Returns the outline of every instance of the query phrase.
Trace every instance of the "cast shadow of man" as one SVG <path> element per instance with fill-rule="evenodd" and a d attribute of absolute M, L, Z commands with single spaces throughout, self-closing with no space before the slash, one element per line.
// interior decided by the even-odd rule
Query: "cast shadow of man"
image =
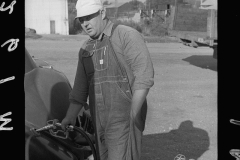
<path fill-rule="evenodd" d="M 179 154 L 185 155 L 186 159 L 186 160 L 191 159 L 197 160 L 201 155 L 209 149 L 209 143 L 210 145 L 208 133 L 205 130 L 198 128 L 193 127 L 193 122 L 189 120 L 188 120 L 181 123 L 178 129 L 174 130 L 169 131 L 171 132 L 143 136 L 142 151 L 142 155 L 141 160 L 150 160 L 154 159 L 169 160 L 174 160 L 175 157 Z"/>

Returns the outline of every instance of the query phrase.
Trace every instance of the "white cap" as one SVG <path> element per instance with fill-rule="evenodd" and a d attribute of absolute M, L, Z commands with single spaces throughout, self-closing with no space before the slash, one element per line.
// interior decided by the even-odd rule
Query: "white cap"
<path fill-rule="evenodd" d="M 76 4 L 77 16 L 75 18 L 81 17 L 85 16 L 90 15 L 97 12 L 98 11 L 103 8 L 103 4 L 102 4 L 101 0 L 78 0 Z"/>

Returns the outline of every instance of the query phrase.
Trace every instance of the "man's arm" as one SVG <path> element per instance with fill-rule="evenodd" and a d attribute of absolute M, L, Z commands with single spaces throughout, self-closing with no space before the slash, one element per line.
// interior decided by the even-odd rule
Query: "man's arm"
<path fill-rule="evenodd" d="M 153 65 L 151 59 L 150 54 L 142 36 L 141 36 L 139 32 L 132 30 L 125 33 L 127 33 L 128 34 L 124 34 L 123 39 L 124 39 L 123 44 L 125 60 L 131 69 L 134 77 L 134 80 L 132 84 L 132 88 L 133 94 L 131 108 L 131 115 L 139 129 L 143 129 L 141 124 L 144 120 L 142 116 L 145 113 L 142 113 L 143 105 L 146 99 L 146 97 L 151 87 L 153 86 L 154 82 L 153 77 L 154 79 L 154 72 Z"/>
<path fill-rule="evenodd" d="M 130 30 L 132 31 L 127 31 L 123 36 L 123 48 L 125 60 L 132 72 L 134 77 L 134 81 L 132 85 L 132 90 L 134 91 L 136 90 L 149 89 L 153 86 L 154 82 L 154 73 L 153 64 L 150 55 L 149 51 L 145 43 L 143 38 L 140 33 L 135 30 Z"/>
<path fill-rule="evenodd" d="M 150 54 L 142 36 L 141 37 L 140 33 L 135 30 L 131 30 L 126 32 L 128 34 L 123 34 L 123 44 L 125 60 L 130 67 L 132 71 L 134 77 L 134 81 L 132 87 L 133 94 L 132 101 L 132 116 L 136 116 L 139 112 L 145 100 L 150 88 L 151 88 L 154 83 L 153 79 L 154 77 L 154 72 L 153 65 L 151 59 Z"/>
<path fill-rule="evenodd" d="M 70 103 L 68 110 L 65 117 L 61 122 L 63 131 L 67 125 L 75 125 L 76 121 L 76 119 L 83 106 L 84 106 L 88 105 L 86 104 L 88 95 L 88 84 L 86 75 L 83 64 L 82 63 L 82 59 L 81 54 L 82 56 L 83 49 L 81 48 L 80 50 L 78 64 L 73 88 L 69 95 L 69 99 Z"/>

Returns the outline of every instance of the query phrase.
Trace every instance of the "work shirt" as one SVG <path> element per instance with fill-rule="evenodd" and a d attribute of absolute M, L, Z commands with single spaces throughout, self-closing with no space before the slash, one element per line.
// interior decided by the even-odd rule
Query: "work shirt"
<path fill-rule="evenodd" d="M 139 32 L 132 28 L 127 26 L 122 25 L 118 25 L 114 32 L 113 32 L 111 41 L 114 50 L 116 54 L 120 54 L 123 56 L 126 63 L 125 67 L 131 86 L 132 91 L 136 90 L 147 89 L 152 87 L 154 83 L 154 71 L 152 62 L 150 56 L 149 52 L 143 38 Z M 87 101 L 88 95 L 88 82 L 86 74 L 82 60 L 82 55 L 86 42 L 82 47 L 79 52 L 79 58 L 76 75 L 73 88 L 69 95 L 69 99 L 71 103 L 80 104 L 85 105 Z M 114 24 L 109 20 L 106 26 L 102 33 L 97 40 L 101 41 L 104 36 L 111 36 L 111 33 L 113 25 Z M 90 39 L 86 41 L 92 41 Z"/>

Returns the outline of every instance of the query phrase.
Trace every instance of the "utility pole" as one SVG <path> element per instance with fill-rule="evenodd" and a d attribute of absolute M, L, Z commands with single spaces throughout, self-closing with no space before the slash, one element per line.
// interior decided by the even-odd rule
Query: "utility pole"
<path fill-rule="evenodd" d="M 136 9 L 137 11 L 138 7 L 136 0 L 132 0 L 132 6 L 135 11 Z"/>
<path fill-rule="evenodd" d="M 115 17 L 114 15 L 115 19 L 117 19 L 118 11 L 118 6 L 117 8 L 118 4 L 118 2 L 119 1 L 115 0 L 115 9 L 116 7 Z"/>
<path fill-rule="evenodd" d="M 174 30 L 176 25 L 175 19 L 176 21 L 178 7 L 177 6 L 177 0 L 175 0 L 175 5 L 174 14 L 173 25 L 172 29 Z"/>
<path fill-rule="evenodd" d="M 151 0 L 149 0 L 149 10 L 151 10 Z"/>
<path fill-rule="evenodd" d="M 150 5 L 151 1 L 150 3 L 151 0 L 147 0 L 148 2 L 148 3 L 147 15 L 150 17 Z"/>

